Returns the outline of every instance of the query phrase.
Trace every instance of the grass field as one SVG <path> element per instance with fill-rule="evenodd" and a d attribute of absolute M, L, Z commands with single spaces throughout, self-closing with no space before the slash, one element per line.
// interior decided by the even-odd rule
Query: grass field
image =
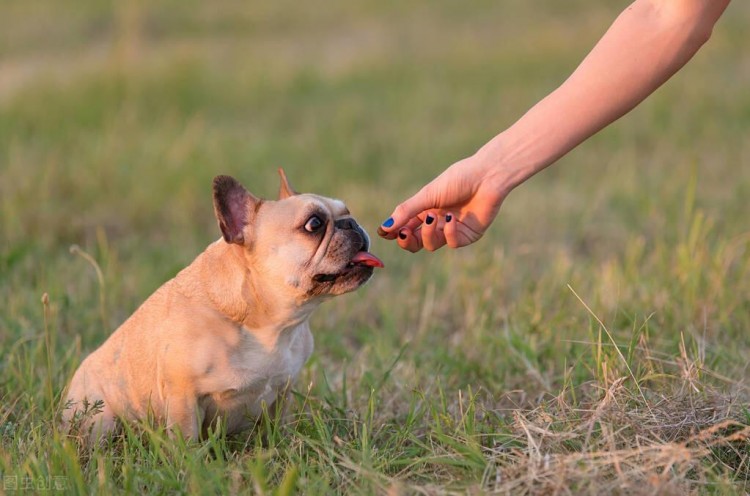
<path fill-rule="evenodd" d="M 747 45 L 750 3 L 735 1 L 694 61 L 643 105 L 510 195 L 490 233 L 473 247 L 412 255 L 378 238 L 371 249 L 387 263 L 366 288 L 322 306 L 312 320 L 317 349 L 298 380 L 295 413 L 287 426 L 265 422 L 263 432 L 226 439 L 220 432 L 193 446 L 169 439 L 162 430 L 137 425 L 89 454 L 54 429 L 62 392 L 78 364 L 150 294 L 220 235 L 212 213 L 210 181 L 216 174 L 233 174 L 258 195 L 273 196 L 277 187 L 276 167 L 284 165 L 296 189 L 342 198 L 371 234 L 397 203 L 453 162 L 470 154 L 566 78 L 627 2 L 570 1 L 500 2 L 179 2 L 8 0 L 0 5 L 0 348 L 0 494 L 21 492 L 230 494 L 237 493 L 527 493 L 734 494 L 750 492 L 750 208 L 750 54 Z"/>

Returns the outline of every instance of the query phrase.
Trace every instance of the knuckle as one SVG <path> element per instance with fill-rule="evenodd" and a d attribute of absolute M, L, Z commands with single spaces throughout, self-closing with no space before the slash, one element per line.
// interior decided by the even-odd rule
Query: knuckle
<path fill-rule="evenodd" d="M 435 194 L 435 186 L 433 182 L 431 182 L 423 186 L 419 192 L 419 195 L 424 197 L 427 200 L 432 200 Z"/>

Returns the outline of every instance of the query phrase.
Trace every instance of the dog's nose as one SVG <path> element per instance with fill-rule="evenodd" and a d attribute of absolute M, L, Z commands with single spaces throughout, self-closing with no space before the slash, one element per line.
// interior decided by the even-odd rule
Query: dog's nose
<path fill-rule="evenodd" d="M 362 245 L 361 250 L 364 251 L 369 251 L 369 238 L 366 232 L 358 225 L 357 225 L 356 229 L 357 231 L 360 235 L 362 239 Z"/>
<path fill-rule="evenodd" d="M 369 240 L 368 236 L 364 230 L 357 223 L 354 219 L 350 218 L 345 218 L 334 221 L 334 225 L 335 227 L 342 230 L 352 230 L 356 232 L 361 239 L 362 245 L 360 249 L 366 252 L 369 248 Z"/>
<path fill-rule="evenodd" d="M 343 219 L 339 219 L 334 222 L 335 227 L 341 229 L 350 230 L 355 229 L 359 227 L 357 223 L 353 219 L 349 218 L 345 218 Z"/>

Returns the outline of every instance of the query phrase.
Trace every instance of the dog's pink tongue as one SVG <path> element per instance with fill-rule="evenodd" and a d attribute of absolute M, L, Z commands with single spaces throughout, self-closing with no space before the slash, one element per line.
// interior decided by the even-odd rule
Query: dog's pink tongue
<path fill-rule="evenodd" d="M 352 258 L 351 263 L 356 264 L 363 265 L 372 267 L 383 268 L 384 266 L 383 262 L 378 258 L 372 254 L 368 252 L 364 251 L 360 251 Z"/>

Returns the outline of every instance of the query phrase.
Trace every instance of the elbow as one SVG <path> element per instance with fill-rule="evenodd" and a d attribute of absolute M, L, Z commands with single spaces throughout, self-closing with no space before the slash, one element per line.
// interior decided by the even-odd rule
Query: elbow
<path fill-rule="evenodd" d="M 716 23 L 729 3 L 729 0 L 667 0 L 660 2 L 661 6 L 662 20 L 672 29 L 679 30 L 685 37 L 688 44 L 698 48 L 707 42 L 711 36 Z"/>
<path fill-rule="evenodd" d="M 709 22 L 704 18 L 699 19 L 694 19 L 685 27 L 689 27 L 689 38 L 691 43 L 699 47 L 708 42 L 712 35 L 714 26 L 716 21 Z"/>
<path fill-rule="evenodd" d="M 689 43 L 697 48 L 702 46 L 709 41 L 713 31 L 713 26 L 701 26 L 690 33 Z"/>

